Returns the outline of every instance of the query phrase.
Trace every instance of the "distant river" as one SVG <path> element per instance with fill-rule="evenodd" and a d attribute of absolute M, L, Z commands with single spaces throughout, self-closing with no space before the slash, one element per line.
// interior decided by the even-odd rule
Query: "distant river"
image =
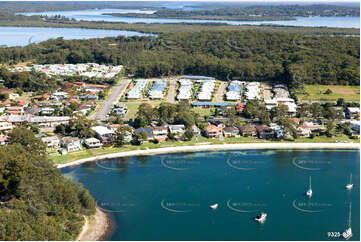
<path fill-rule="evenodd" d="M 97 10 L 92 10 L 63 11 L 34 12 L 32 13 L 21 13 L 28 16 L 35 15 L 45 15 L 49 16 L 60 15 L 69 18 L 73 18 L 77 20 L 94 21 L 122 22 L 133 23 L 143 22 L 144 23 L 178 23 L 182 22 L 191 23 L 225 23 L 233 25 L 257 25 L 266 24 L 283 25 L 294 26 L 317 27 L 322 26 L 331 27 L 360 28 L 360 17 L 299 17 L 295 20 L 287 21 L 243 21 L 201 20 L 181 19 L 159 18 L 156 19 L 152 18 L 140 18 L 120 17 L 108 15 L 101 15 L 104 13 L 141 13 L 150 14 L 155 11 L 130 10 L 122 9 L 101 9 Z"/>
<path fill-rule="evenodd" d="M 36 27 L 0 27 L 0 45 L 5 45 L 10 47 L 15 46 L 24 46 L 33 43 L 37 43 L 51 38 L 55 38 L 62 37 L 65 39 L 85 39 L 96 38 L 115 37 L 120 35 L 128 37 L 133 36 L 148 36 L 151 34 L 145 34 L 137 32 L 131 31 L 109 30 L 77 28 L 58 28 Z"/>
<path fill-rule="evenodd" d="M 108 240 L 263 240 L 342 240 L 342 238 L 330 238 L 327 232 L 342 232 L 346 229 L 348 222 L 349 205 L 352 201 L 352 240 L 360 240 L 360 154 L 358 150 L 239 150 L 237 151 L 222 151 L 167 154 L 121 158 L 84 164 L 80 166 L 65 168 L 61 170 L 64 175 L 74 181 L 82 183 L 96 199 L 99 207 L 113 215 L 116 227 L 114 233 L 109 236 Z M 268 216 L 264 225 L 258 224 L 252 219 L 261 211 L 267 212 Z M 309 176 L 312 177 L 313 196 L 309 199 L 304 195 L 309 186 Z M 347 191 L 344 187 L 349 180 L 350 172 L 353 176 L 354 189 Z M 217 210 L 212 210 L 209 206 L 217 202 L 219 206 Z"/>

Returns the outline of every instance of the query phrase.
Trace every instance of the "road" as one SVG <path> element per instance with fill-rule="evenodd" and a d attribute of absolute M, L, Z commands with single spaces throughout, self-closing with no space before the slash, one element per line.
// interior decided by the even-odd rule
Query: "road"
<path fill-rule="evenodd" d="M 106 115 L 111 111 L 111 109 L 120 97 L 122 93 L 126 88 L 129 84 L 131 80 L 127 78 L 123 78 L 120 83 L 121 84 L 115 85 L 112 89 L 110 94 L 109 94 L 104 102 L 99 105 L 101 106 L 97 109 L 95 114 L 90 117 L 90 119 L 95 120 L 102 120 L 106 119 Z"/>
<path fill-rule="evenodd" d="M 218 89 L 216 96 L 216 102 L 223 102 L 223 100 L 224 90 L 227 84 L 227 82 L 221 82 L 221 83 Z"/>
<path fill-rule="evenodd" d="M 175 101 L 175 93 L 176 95 L 175 91 L 176 92 L 175 88 L 176 84 L 175 79 L 170 78 L 169 81 L 169 88 L 167 101 L 170 103 L 174 103 Z"/>

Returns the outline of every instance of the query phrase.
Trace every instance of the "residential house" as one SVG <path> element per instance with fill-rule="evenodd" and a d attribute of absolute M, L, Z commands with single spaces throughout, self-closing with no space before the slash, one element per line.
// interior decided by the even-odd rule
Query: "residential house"
<path fill-rule="evenodd" d="M 61 144 L 67 151 L 68 152 L 81 150 L 81 146 L 80 139 L 77 137 L 63 137 L 61 140 Z"/>
<path fill-rule="evenodd" d="M 312 129 L 310 129 L 303 124 L 301 124 L 297 129 L 298 135 L 301 136 L 306 137 L 310 137 L 311 133 L 312 133 L 311 130 Z"/>
<path fill-rule="evenodd" d="M 45 116 L 36 116 L 16 115 L 10 115 L 8 116 L 0 116 L 0 120 L 3 120 L 12 123 L 13 125 L 29 123 L 33 125 L 35 125 L 41 128 L 47 127 L 54 128 L 58 125 L 63 124 L 68 124 L 70 119 L 70 117 L 65 116 L 61 117 L 57 117 L 49 116 L 51 117 Z"/>
<path fill-rule="evenodd" d="M 3 146 L 8 144 L 8 136 L 4 135 L 0 135 L 0 146 Z"/>
<path fill-rule="evenodd" d="M 317 123 L 311 122 L 304 122 L 303 124 L 305 128 L 311 129 L 309 130 L 312 132 L 314 132 L 319 134 L 325 131 L 327 129 L 324 126 Z"/>
<path fill-rule="evenodd" d="M 215 119 L 212 121 L 211 122 L 212 124 L 218 127 L 223 129 L 224 128 L 226 127 L 223 121 Z"/>
<path fill-rule="evenodd" d="M 3 94 L 8 94 L 10 100 L 13 100 L 19 97 L 19 93 L 18 95 L 14 90 L 15 89 L 10 89 L 2 88 L 1 90 L 0 88 L 0 93 Z"/>
<path fill-rule="evenodd" d="M 351 132 L 351 136 L 357 137 L 360 138 L 360 121 L 351 121 L 350 124 L 351 122 L 351 126 L 350 128 Z"/>
<path fill-rule="evenodd" d="M 233 126 L 229 126 L 227 128 L 226 126 L 223 130 L 223 133 L 226 138 L 235 137 L 239 137 L 239 129 Z"/>
<path fill-rule="evenodd" d="M 214 125 L 210 124 L 204 128 L 204 133 L 206 137 L 210 138 L 214 138 L 218 137 L 222 135 L 222 131 L 223 129 L 222 127 L 218 127 Z"/>
<path fill-rule="evenodd" d="M 123 135 L 123 140 L 126 142 L 131 142 L 133 138 L 132 135 L 132 133 L 128 131 L 125 131 Z"/>
<path fill-rule="evenodd" d="M 2 122 L 0 122 L 0 131 L 9 131 L 13 129 L 13 127 L 12 123 L 4 121 Z"/>
<path fill-rule="evenodd" d="M 61 100 L 66 99 L 68 98 L 68 94 L 65 92 L 56 92 L 54 93 L 50 96 L 51 101 L 52 100 Z"/>
<path fill-rule="evenodd" d="M 182 124 L 178 125 L 169 125 L 168 127 L 169 129 L 169 133 L 174 135 L 175 138 L 181 138 L 185 131 L 185 126 Z"/>
<path fill-rule="evenodd" d="M 259 125 L 256 127 L 257 133 L 259 138 L 263 139 L 267 139 L 272 138 L 275 136 L 274 130 L 270 127 L 266 125 L 262 124 L 263 125 Z"/>
<path fill-rule="evenodd" d="M 142 132 L 145 132 L 147 135 L 147 140 L 152 140 L 153 138 L 153 129 L 151 128 L 139 128 L 135 130 L 136 134 L 137 135 L 138 135 Z"/>
<path fill-rule="evenodd" d="M 98 148 L 102 146 L 102 144 L 99 139 L 93 137 L 91 138 L 85 139 L 84 141 L 84 145 L 88 148 Z"/>
<path fill-rule="evenodd" d="M 192 126 L 193 135 L 197 137 L 200 136 L 201 132 L 199 128 L 195 125 Z"/>
<path fill-rule="evenodd" d="M 168 127 L 164 126 L 157 126 L 153 127 L 153 138 L 161 142 L 165 141 L 168 137 Z"/>
<path fill-rule="evenodd" d="M 346 111 L 347 116 L 350 118 L 355 118 L 359 117 L 360 113 L 360 107 L 348 107 Z"/>
<path fill-rule="evenodd" d="M 245 107 L 245 104 L 243 103 L 237 103 L 235 106 L 237 113 L 242 113 Z"/>
<path fill-rule="evenodd" d="M 247 124 L 239 128 L 240 132 L 241 135 L 245 137 L 256 137 L 257 135 L 257 131 L 255 125 L 254 125 L 250 123 Z"/>
<path fill-rule="evenodd" d="M 102 91 L 105 91 L 103 90 L 107 87 L 105 85 L 91 84 L 86 84 L 85 88 L 85 92 L 89 92 L 94 93 Z"/>
<path fill-rule="evenodd" d="M 274 123 L 273 122 L 270 126 L 270 128 L 274 130 L 274 136 L 279 139 L 283 138 L 285 135 L 284 130 L 278 125 Z"/>
<path fill-rule="evenodd" d="M 54 110 L 56 109 L 52 108 L 46 107 L 48 108 L 42 108 L 40 112 L 41 114 L 42 115 L 51 115 L 56 111 Z"/>
<path fill-rule="evenodd" d="M 95 131 L 96 135 L 96 138 L 100 140 L 103 144 L 111 144 L 114 142 L 115 136 L 116 135 L 114 129 L 104 126 L 97 126 L 90 128 Z"/>
<path fill-rule="evenodd" d="M 6 110 L 6 114 L 7 113 L 11 115 L 23 115 L 24 111 L 23 107 L 17 106 L 10 106 L 12 107 L 8 107 Z"/>
<path fill-rule="evenodd" d="M 50 96 L 49 94 L 45 94 L 41 95 L 38 95 L 33 97 L 33 99 L 38 101 L 49 100 Z"/>
<path fill-rule="evenodd" d="M 60 141 L 58 137 L 56 136 L 50 136 L 46 137 L 42 137 L 41 139 L 45 145 L 49 148 L 59 148 L 60 146 Z"/>

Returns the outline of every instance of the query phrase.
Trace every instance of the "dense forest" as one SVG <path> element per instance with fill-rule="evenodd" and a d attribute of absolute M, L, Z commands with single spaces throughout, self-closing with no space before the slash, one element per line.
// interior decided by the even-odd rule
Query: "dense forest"
<path fill-rule="evenodd" d="M 84 223 L 83 215 L 95 214 L 95 202 L 87 190 L 86 190 L 79 184 L 74 183 L 61 175 L 60 171 L 49 162 L 45 150 L 45 146 L 40 139 L 36 138 L 32 132 L 26 128 L 22 127 L 13 130 L 10 136 L 10 145 L 0 147 L 0 240 L 75 240 L 81 229 Z"/>
<path fill-rule="evenodd" d="M 122 14 L 118 13 L 111 13 L 107 15 L 150 18 L 174 18 L 221 19 L 244 20 L 288 20 L 295 19 L 292 17 L 299 17 L 320 16 L 324 17 L 337 16 L 360 16 L 360 9 L 357 7 L 340 6 L 334 5 L 318 4 L 320 5 L 258 5 L 242 7 L 222 8 L 218 9 L 190 11 L 166 9 L 157 10 L 154 14 L 126 13 Z"/>
<path fill-rule="evenodd" d="M 214 76 L 222 80 L 235 76 L 243 80 L 254 81 L 258 80 L 274 82 L 283 82 L 292 87 L 299 83 L 316 84 L 328 84 L 359 85 L 359 37 L 308 36 L 296 34 L 278 33 L 255 31 L 204 31 L 193 33 L 176 33 L 162 34 L 158 37 L 124 37 L 84 40 L 72 40 L 54 39 L 24 47 L 0 48 L 0 63 L 8 63 L 12 64 L 31 60 L 36 63 L 74 63 L 95 62 L 105 64 L 121 64 L 126 66 L 128 72 L 138 77 L 156 77 L 160 76 L 189 74 Z"/>

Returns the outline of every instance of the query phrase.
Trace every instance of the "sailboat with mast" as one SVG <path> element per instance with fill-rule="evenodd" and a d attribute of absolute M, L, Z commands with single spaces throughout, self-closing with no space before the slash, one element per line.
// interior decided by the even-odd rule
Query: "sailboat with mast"
<path fill-rule="evenodd" d="M 350 182 L 344 187 L 348 190 L 351 190 L 353 188 L 352 179 L 352 172 L 350 175 Z"/>
<path fill-rule="evenodd" d="M 351 238 L 353 234 L 352 235 L 351 222 L 351 209 L 352 204 L 350 202 L 349 210 L 348 225 L 348 227 L 345 232 L 342 233 L 344 234 L 342 234 L 345 239 L 347 240 Z"/>
<path fill-rule="evenodd" d="M 310 197 L 308 198 L 312 197 L 312 193 L 311 180 L 311 175 L 309 178 L 309 188 L 306 193 L 306 196 Z"/>

